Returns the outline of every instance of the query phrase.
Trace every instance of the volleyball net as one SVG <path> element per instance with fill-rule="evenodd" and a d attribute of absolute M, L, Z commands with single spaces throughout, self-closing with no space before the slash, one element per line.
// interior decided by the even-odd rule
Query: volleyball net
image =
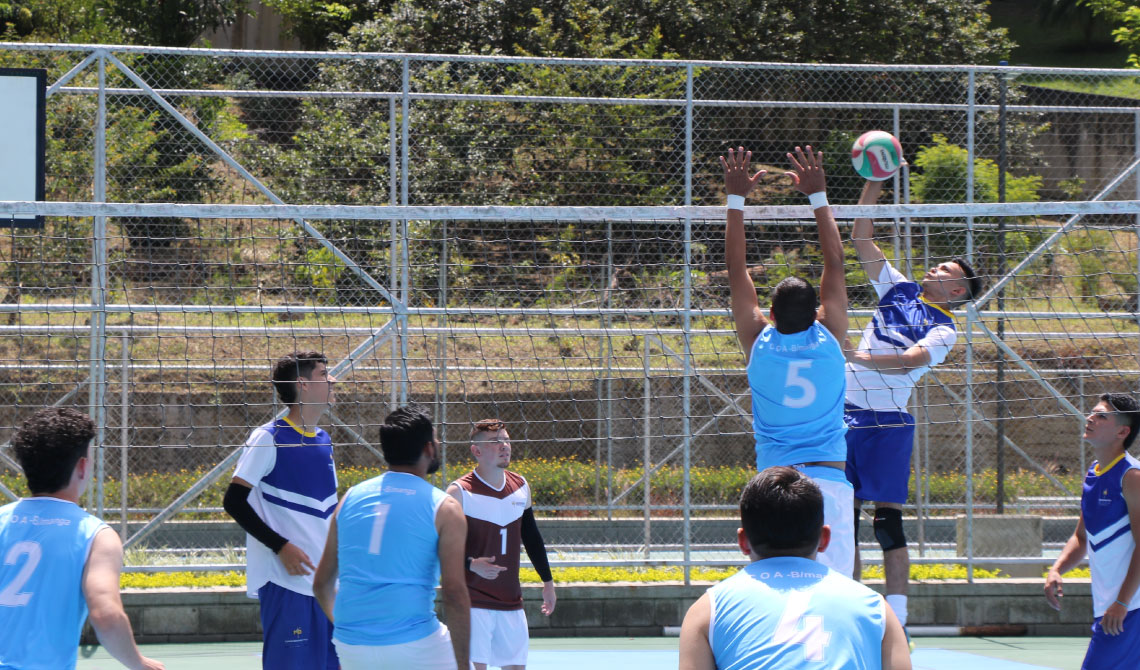
<path fill-rule="evenodd" d="M 43 214 L 44 230 L 9 229 L 0 236 L 5 297 L 0 303 L 1 397 L 6 435 L 38 406 L 70 403 L 89 409 L 99 428 L 98 475 L 87 504 L 124 533 L 131 568 L 154 570 L 241 566 L 244 535 L 221 511 L 221 497 L 247 433 L 280 413 L 268 380 L 271 362 L 289 351 L 321 350 L 338 378 L 337 403 L 327 416 L 342 488 L 382 471 L 376 427 L 394 406 L 415 400 L 433 411 L 445 449 L 442 485 L 473 467 L 466 436 L 472 422 L 490 416 L 505 420 L 513 441 L 513 469 L 527 476 L 555 564 L 724 564 L 740 562 L 733 550 L 738 492 L 755 471 L 750 397 L 730 313 L 724 258 L 723 207 L 388 207 L 6 202 L 0 214 Z M 1062 203 L 834 206 L 845 243 L 854 342 L 878 300 L 847 241 L 854 216 L 874 215 L 876 241 L 899 271 L 916 278 L 929 266 L 955 256 L 968 257 L 986 283 L 980 300 L 956 313 L 959 340 L 947 360 L 924 378 L 910 400 L 918 424 L 908 516 L 916 561 L 1039 563 L 1069 535 L 1089 451 L 1080 442 L 1082 418 L 1103 391 L 1134 391 L 1138 369 L 1137 238 L 1140 201 L 1101 199 Z M 747 209 L 748 265 L 764 308 L 770 288 L 789 274 L 817 283 L 822 267 L 812 214 L 806 206 L 760 206 Z M 963 540 L 958 527 L 997 513 L 1041 519 L 993 544 Z M 140 223 L 186 230 L 169 244 L 141 246 L 130 235 Z M 20 495 L 23 483 L 6 447 L 1 447 L 3 495 Z"/>

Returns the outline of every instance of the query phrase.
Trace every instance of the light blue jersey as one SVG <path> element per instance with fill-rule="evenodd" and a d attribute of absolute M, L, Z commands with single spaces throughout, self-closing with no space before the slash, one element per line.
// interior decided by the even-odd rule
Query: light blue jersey
<path fill-rule="evenodd" d="M 867 670 L 880 668 L 886 618 L 883 599 L 870 589 L 813 560 L 793 557 L 779 557 L 756 561 L 709 590 L 711 610 L 709 641 L 718 670 L 752 670 L 760 667 L 769 670 Z"/>
<path fill-rule="evenodd" d="M 82 592 L 82 576 L 94 536 L 106 525 L 72 502 L 46 497 L 26 498 L 0 508 L 0 632 L 0 670 L 59 670 L 75 668 L 81 628 L 88 614 L 88 607 Z"/>
<path fill-rule="evenodd" d="M 753 344 L 747 370 L 747 375 L 752 396 L 753 428 L 755 433 L 758 469 L 825 461 L 845 461 L 847 457 L 844 416 L 845 380 L 845 360 L 840 344 L 827 328 L 817 321 L 804 331 L 792 334 L 781 334 L 771 325 L 765 327 Z"/>
<path fill-rule="evenodd" d="M 447 496 L 422 478 L 408 473 L 388 472 L 353 487 L 347 492 L 337 517 L 339 585 L 334 612 L 334 639 L 350 645 L 386 646 L 419 640 L 437 631 L 440 625 L 434 609 L 435 589 L 439 582 L 438 535 L 435 525 L 436 512 Z"/>

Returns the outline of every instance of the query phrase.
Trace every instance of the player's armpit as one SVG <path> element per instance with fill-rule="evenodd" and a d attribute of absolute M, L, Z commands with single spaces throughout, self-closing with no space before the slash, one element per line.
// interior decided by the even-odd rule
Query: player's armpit
<path fill-rule="evenodd" d="M 716 670 L 715 660 L 708 639 L 711 614 L 711 608 L 707 592 L 692 605 L 685 616 L 682 625 L 679 645 L 680 657 L 679 670 Z"/>

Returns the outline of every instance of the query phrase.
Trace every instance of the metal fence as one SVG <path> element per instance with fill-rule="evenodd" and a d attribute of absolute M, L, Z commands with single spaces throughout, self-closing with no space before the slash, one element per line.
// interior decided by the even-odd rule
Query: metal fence
<path fill-rule="evenodd" d="M 278 412 L 267 381 L 270 362 L 286 351 L 315 348 L 330 355 L 342 389 L 329 421 L 343 487 L 380 470 L 375 428 L 392 406 L 414 399 L 433 408 L 447 450 L 442 484 L 471 466 L 465 439 L 471 421 L 494 415 L 508 421 L 518 470 L 531 480 L 544 531 L 559 563 L 684 565 L 734 563 L 735 500 L 754 467 L 747 387 L 728 309 L 721 213 L 719 153 L 736 144 L 752 148 L 759 164 L 779 168 L 788 148 L 805 143 L 826 149 L 832 204 L 856 202 L 861 183 L 845 165 L 850 141 L 865 129 L 886 128 L 902 139 L 914 174 L 890 181 L 879 241 L 896 266 L 910 274 L 958 252 L 987 276 L 987 295 L 959 316 L 960 343 L 911 399 L 918 425 L 909 523 L 915 561 L 1038 566 L 1054 554 L 1075 525 L 1075 496 L 1089 457 L 1078 438 L 1091 395 L 1136 386 L 1137 204 L 1140 113 L 1136 72 L 996 67 L 843 66 L 665 61 L 619 61 L 346 53 L 284 53 L 5 43 L 0 65 L 48 69 L 48 181 L 47 228 L 2 231 L 0 321 L 2 438 L 39 405 L 74 403 L 89 409 L 99 428 L 99 472 L 88 505 L 121 527 L 133 570 L 240 565 L 243 535 L 220 511 L 221 493 L 245 436 Z M 761 293 L 792 271 L 816 277 L 820 266 L 798 194 L 773 181 L 752 201 L 749 263 Z M 855 327 L 865 323 L 876 298 L 853 257 L 848 274 Z M 15 497 L 23 484 L 3 447 L 7 471 L 0 492 Z M 995 536 L 975 525 L 983 514 L 1015 525 Z M 1039 200 L 1057 204 L 986 206 L 981 203 Z M 955 203 L 935 213 L 908 202 Z M 0 214 L 27 210 L 31 205 L 4 203 Z"/>

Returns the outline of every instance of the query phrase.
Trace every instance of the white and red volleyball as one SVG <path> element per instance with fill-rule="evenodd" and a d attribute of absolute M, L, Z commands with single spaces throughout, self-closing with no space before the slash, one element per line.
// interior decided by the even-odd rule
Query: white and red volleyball
<path fill-rule="evenodd" d="M 901 144 L 892 134 L 879 130 L 873 130 L 865 133 L 858 137 L 852 147 L 852 163 L 858 174 L 868 180 L 881 181 L 891 178 L 901 166 L 903 154 Z"/>

